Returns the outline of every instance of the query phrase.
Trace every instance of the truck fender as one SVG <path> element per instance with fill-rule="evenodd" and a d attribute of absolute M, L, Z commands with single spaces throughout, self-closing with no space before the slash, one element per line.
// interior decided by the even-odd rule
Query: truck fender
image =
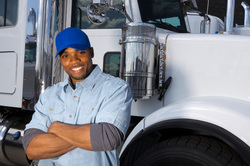
<path fill-rule="evenodd" d="M 147 116 L 140 121 L 129 135 L 126 140 L 120 152 L 121 161 L 123 156 L 129 148 L 134 146 L 134 143 L 153 131 L 165 129 L 175 129 L 171 131 L 183 130 L 188 131 L 192 131 L 192 133 L 204 135 L 212 136 L 221 140 L 230 146 L 246 160 L 250 164 L 250 158 L 244 155 L 249 154 L 250 150 L 250 135 L 249 131 L 248 126 L 250 126 L 250 103 L 239 99 L 227 97 L 211 96 L 204 97 L 199 97 L 191 98 L 165 106 Z M 172 132 L 168 132 L 168 137 L 171 137 Z"/>

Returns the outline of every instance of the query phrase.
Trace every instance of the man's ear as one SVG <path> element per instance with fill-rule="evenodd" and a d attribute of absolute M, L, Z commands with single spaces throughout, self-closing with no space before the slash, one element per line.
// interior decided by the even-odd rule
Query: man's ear
<path fill-rule="evenodd" d="M 94 50 L 92 46 L 90 49 L 91 58 L 95 57 L 94 56 Z"/>

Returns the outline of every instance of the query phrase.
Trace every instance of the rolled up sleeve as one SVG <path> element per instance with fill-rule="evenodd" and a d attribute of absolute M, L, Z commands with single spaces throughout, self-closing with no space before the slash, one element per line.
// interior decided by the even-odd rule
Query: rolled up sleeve
<path fill-rule="evenodd" d="M 99 123 L 104 122 L 112 124 L 118 128 L 123 134 L 125 137 L 130 121 L 131 108 L 132 96 L 130 88 L 127 83 L 124 82 L 126 81 L 121 80 L 107 86 L 107 88 L 113 89 L 114 90 L 110 91 L 102 105 L 99 112 L 96 118 L 96 122 Z"/>

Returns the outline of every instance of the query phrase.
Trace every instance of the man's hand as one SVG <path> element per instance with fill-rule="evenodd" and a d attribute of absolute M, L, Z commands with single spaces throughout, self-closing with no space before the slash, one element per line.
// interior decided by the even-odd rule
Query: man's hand
<path fill-rule="evenodd" d="M 64 124 L 60 122 L 54 121 L 56 122 L 53 122 L 50 126 L 48 130 L 48 133 L 53 134 L 55 134 L 56 131 L 64 126 Z"/>
<path fill-rule="evenodd" d="M 82 125 L 72 125 L 66 124 L 59 122 L 53 122 L 49 128 L 48 133 L 42 134 L 40 134 L 36 136 L 32 139 L 27 147 L 26 152 L 27 155 L 29 159 L 43 159 L 56 157 L 64 154 L 73 149 L 77 147 L 87 150 L 92 150 L 92 148 L 90 138 L 90 124 Z"/>
<path fill-rule="evenodd" d="M 90 124 L 80 125 L 71 125 L 59 122 L 53 122 L 49 128 L 48 132 L 49 134 L 53 134 L 66 141 L 73 145 L 86 150 L 92 150 L 92 147 L 90 137 Z"/>
<path fill-rule="evenodd" d="M 26 153 L 29 159 L 44 159 L 56 157 L 60 156 L 76 148 L 76 146 L 74 146 L 64 140 L 53 134 L 45 133 L 41 134 L 39 134 L 32 139 L 29 143 L 26 149 Z"/>

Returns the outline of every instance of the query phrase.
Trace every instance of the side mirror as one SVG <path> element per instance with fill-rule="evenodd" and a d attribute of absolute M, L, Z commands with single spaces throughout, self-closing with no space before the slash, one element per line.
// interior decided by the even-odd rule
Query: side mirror
<path fill-rule="evenodd" d="M 36 15 L 36 10 L 35 12 L 34 8 L 30 8 L 28 15 L 28 19 L 27 17 L 28 22 L 31 22 L 33 25 L 33 35 L 36 31 L 37 26 Z"/>
<path fill-rule="evenodd" d="M 122 7 L 121 9 L 118 9 L 112 6 L 113 5 L 113 1 L 111 0 L 93 0 L 93 3 L 89 4 L 87 7 L 87 16 L 89 20 L 93 23 L 97 25 L 99 25 L 105 22 L 106 20 L 106 10 L 111 10 L 116 11 L 121 13 L 131 22 L 133 21 L 127 13 L 125 9 L 125 6 L 123 2 Z"/>
<path fill-rule="evenodd" d="M 90 21 L 94 24 L 99 25 L 105 22 L 106 20 L 106 15 L 105 4 L 89 4 L 87 7 L 87 16 Z"/>

